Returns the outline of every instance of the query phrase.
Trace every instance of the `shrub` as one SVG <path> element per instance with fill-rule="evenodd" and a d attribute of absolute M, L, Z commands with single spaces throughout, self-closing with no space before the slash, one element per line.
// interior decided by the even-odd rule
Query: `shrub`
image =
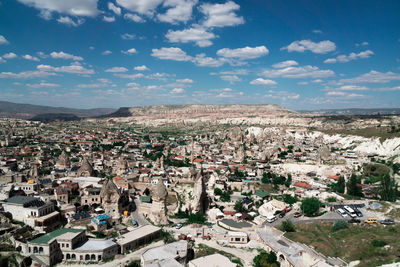
<path fill-rule="evenodd" d="M 304 198 L 301 205 L 301 209 L 305 215 L 309 217 L 317 213 L 318 212 L 321 205 L 321 204 L 318 198 L 314 197 L 306 197 L 308 198 Z"/>
<path fill-rule="evenodd" d="M 294 232 L 296 231 L 295 226 L 291 221 L 287 219 L 288 220 L 283 221 L 281 225 L 280 230 L 286 232 Z"/>
<path fill-rule="evenodd" d="M 333 229 L 333 231 L 337 231 L 339 230 L 348 228 L 348 222 L 343 220 L 339 220 L 335 222 Z"/>
<path fill-rule="evenodd" d="M 385 247 L 383 246 L 387 245 L 387 242 L 383 240 L 374 240 L 371 242 L 372 246 L 377 247 Z"/>

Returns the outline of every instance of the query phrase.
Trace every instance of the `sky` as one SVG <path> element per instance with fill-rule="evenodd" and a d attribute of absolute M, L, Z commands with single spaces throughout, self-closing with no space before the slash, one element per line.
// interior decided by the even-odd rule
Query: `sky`
<path fill-rule="evenodd" d="M 400 107 L 400 1 L 338 0 L 315 1 L 295 0 L 280 1 L 264 0 L 207 1 L 196 0 L 0 0 L 0 100 L 22 103 L 82 108 L 134 106 L 168 104 L 277 104 L 293 110 L 340 108 L 387 108 Z"/>

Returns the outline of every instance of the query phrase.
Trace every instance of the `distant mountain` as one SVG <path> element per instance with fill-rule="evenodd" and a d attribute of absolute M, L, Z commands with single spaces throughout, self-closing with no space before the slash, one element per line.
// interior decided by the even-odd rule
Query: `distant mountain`
<path fill-rule="evenodd" d="M 35 121 L 39 121 L 45 123 L 47 123 L 57 121 L 77 121 L 81 120 L 81 118 L 73 114 L 63 113 L 47 113 L 43 114 L 40 114 L 35 116 L 28 120 Z"/>
<path fill-rule="evenodd" d="M 169 118 L 188 118 L 211 117 L 215 118 L 234 117 L 244 117 L 264 115 L 283 115 L 296 114 L 296 112 L 291 111 L 277 105 L 271 104 L 227 104 L 223 105 L 194 104 L 190 105 L 164 105 L 152 106 L 130 107 L 122 107 L 113 113 L 101 116 L 106 118 L 129 117 L 144 117 L 160 119 Z"/>
<path fill-rule="evenodd" d="M 44 114 L 67 114 L 74 115 L 80 118 L 89 117 L 95 117 L 111 113 L 115 111 L 115 109 L 107 108 L 83 109 L 79 109 L 60 107 L 55 107 L 36 105 L 27 104 L 15 103 L 4 101 L 0 101 L 0 117 L 16 118 L 27 119 L 31 119 L 37 115 Z"/>
<path fill-rule="evenodd" d="M 297 112 L 310 114 L 331 115 L 400 115 L 400 108 L 370 108 L 372 109 L 367 108 L 363 109 L 361 108 L 351 108 L 347 109 L 332 109 L 310 110 L 300 110 Z"/>

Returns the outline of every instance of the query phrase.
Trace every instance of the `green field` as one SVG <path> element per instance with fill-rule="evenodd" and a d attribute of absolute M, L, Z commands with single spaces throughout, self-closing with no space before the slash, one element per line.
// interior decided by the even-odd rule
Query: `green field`
<path fill-rule="evenodd" d="M 373 225 L 349 225 L 349 228 L 332 232 L 333 223 L 313 223 L 311 224 L 298 225 L 296 232 L 286 233 L 285 236 L 290 239 L 310 246 L 319 252 L 327 256 L 338 257 L 348 262 L 359 260 L 361 262 L 356 266 L 378 266 L 384 264 L 395 262 L 400 262 L 400 225 L 393 226 Z"/>

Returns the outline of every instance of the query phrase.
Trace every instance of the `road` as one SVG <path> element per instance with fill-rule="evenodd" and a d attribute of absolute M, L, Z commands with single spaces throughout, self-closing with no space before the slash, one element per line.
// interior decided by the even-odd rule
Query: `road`
<path fill-rule="evenodd" d="M 315 217 L 310 217 L 302 216 L 297 218 L 293 217 L 294 211 L 290 211 L 286 216 L 282 218 L 277 218 L 279 219 L 272 223 L 266 223 L 266 225 L 271 226 L 276 226 L 274 227 L 280 226 L 283 221 L 288 220 L 289 220 L 295 224 L 299 224 L 317 222 L 335 222 L 338 220 L 343 220 L 344 218 L 336 212 L 332 212 L 330 211 L 321 216 Z"/>
<path fill-rule="evenodd" d="M 139 200 L 135 198 L 134 201 L 135 205 L 135 209 L 132 213 L 132 217 L 135 219 L 139 226 L 141 226 L 148 225 L 149 223 L 138 211 L 137 207 L 139 206 Z"/>

